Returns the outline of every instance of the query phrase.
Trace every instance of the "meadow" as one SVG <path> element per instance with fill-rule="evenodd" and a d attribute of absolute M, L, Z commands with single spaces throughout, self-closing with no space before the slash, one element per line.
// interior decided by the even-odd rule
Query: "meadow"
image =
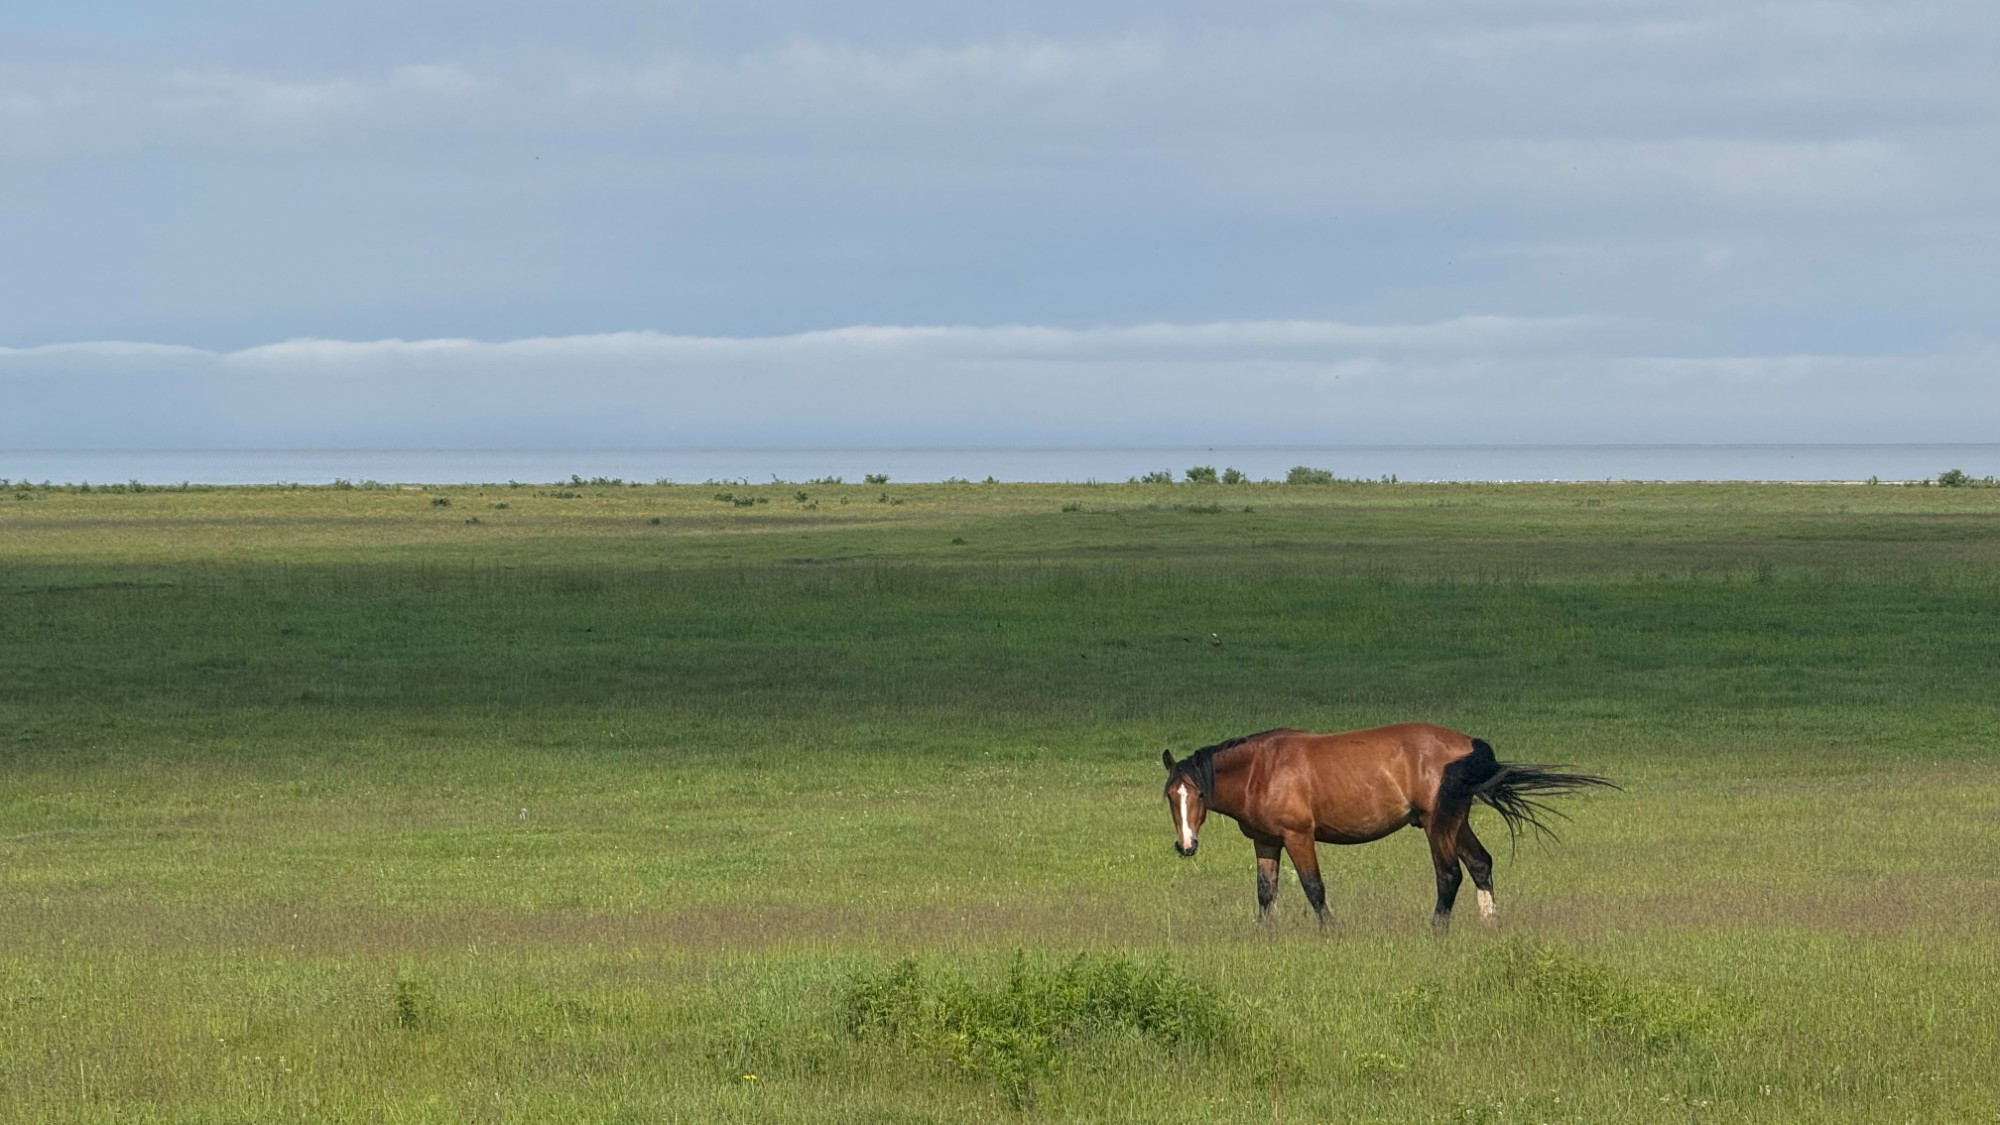
<path fill-rule="evenodd" d="M 153 489 L 12 486 L 0 498 L 0 1120 L 49 1123 L 486 1122 L 2000 1122 L 2000 681 L 2000 488 L 1848 485 L 1262 483 L 645 485 L 575 480 L 567 484 Z M 1287 868 L 1275 937 L 1256 931 L 1250 846 L 1214 819 L 1194 860 L 1173 855 L 1158 756 L 1278 725 L 1338 730 L 1413 718 L 1489 739 L 1503 759 L 1572 764 L 1625 787 L 1565 801 L 1561 842 L 1506 841 L 1496 815 L 1474 814 L 1495 855 L 1500 924 L 1482 928 L 1467 896 L 1448 940 L 1430 936 L 1431 873 L 1420 834 L 1320 852 L 1337 926 L 1317 934 Z"/>

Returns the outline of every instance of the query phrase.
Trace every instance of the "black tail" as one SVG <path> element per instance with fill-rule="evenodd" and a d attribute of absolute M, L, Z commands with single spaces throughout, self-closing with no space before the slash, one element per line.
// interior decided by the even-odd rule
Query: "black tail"
<path fill-rule="evenodd" d="M 1499 762 L 1486 741 L 1474 738 L 1472 754 L 1446 765 L 1441 781 L 1438 802 L 1441 810 L 1476 800 L 1496 810 L 1508 826 L 1510 837 L 1517 838 L 1525 827 L 1555 839 L 1557 835 L 1542 816 L 1568 817 L 1537 798 L 1562 795 L 1593 787 L 1618 789 L 1615 783 L 1596 775 L 1562 772 L 1558 767 Z"/>

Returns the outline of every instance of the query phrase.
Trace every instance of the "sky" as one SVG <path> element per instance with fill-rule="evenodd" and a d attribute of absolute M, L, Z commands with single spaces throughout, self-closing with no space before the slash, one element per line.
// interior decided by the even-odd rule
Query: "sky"
<path fill-rule="evenodd" d="M 428 0 L 13 0 L 0 11 L 0 449 L 1655 442 L 2000 441 L 2000 4 L 1979 0 L 1843 3 L 1752 0 L 1181 0 L 987 3 Z"/>

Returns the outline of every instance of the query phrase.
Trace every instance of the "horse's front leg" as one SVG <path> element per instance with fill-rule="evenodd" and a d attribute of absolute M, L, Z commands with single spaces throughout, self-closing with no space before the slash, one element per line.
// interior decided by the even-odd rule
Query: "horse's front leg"
<path fill-rule="evenodd" d="M 1256 886 L 1257 904 L 1257 919 L 1260 927 L 1269 930 L 1274 929 L 1273 906 L 1277 891 L 1279 866 L 1279 858 L 1283 847 L 1278 843 L 1252 840 L 1256 856 L 1257 882 Z"/>
<path fill-rule="evenodd" d="M 1313 836 L 1309 833 L 1292 833 L 1284 836 L 1283 845 L 1299 877 L 1302 889 L 1323 931 L 1330 925 L 1331 920 L 1326 907 L 1324 885 L 1320 875 Z"/>

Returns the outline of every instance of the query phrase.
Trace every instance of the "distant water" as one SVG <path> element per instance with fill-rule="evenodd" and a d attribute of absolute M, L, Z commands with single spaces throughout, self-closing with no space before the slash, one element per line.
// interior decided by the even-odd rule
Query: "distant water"
<path fill-rule="evenodd" d="M 1325 469 L 1343 478 L 1395 477 L 1407 481 L 1798 481 L 1920 480 L 1957 467 L 1976 477 L 2000 474 L 2000 444 L 1182 446 L 1070 448 L 856 448 L 524 450 L 356 450 L 66 451 L 0 450 L 0 479 L 63 483 L 327 484 L 340 478 L 357 483 L 544 483 L 601 477 L 641 482 L 803 481 L 832 476 L 858 483 L 866 474 L 885 474 L 895 481 L 920 482 L 952 479 L 1055 482 L 1120 481 L 1163 469 L 1179 479 L 1190 466 L 1235 467 L 1253 479 L 1282 479 L 1293 465 Z"/>

